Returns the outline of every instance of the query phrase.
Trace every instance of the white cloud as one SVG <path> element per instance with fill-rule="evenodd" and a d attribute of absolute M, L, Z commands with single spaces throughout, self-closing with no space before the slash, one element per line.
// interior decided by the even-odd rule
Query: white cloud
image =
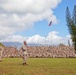
<path fill-rule="evenodd" d="M 27 40 L 27 38 L 20 35 L 10 35 L 12 36 L 8 36 L 7 38 L 0 40 L 2 42 L 21 42 L 22 43 L 26 38 Z"/>
<path fill-rule="evenodd" d="M 25 29 L 25 30 L 28 29 L 33 26 L 35 22 L 44 20 L 44 19 L 48 20 L 48 23 L 51 19 L 52 21 L 55 25 L 58 21 L 55 15 L 54 14 L 52 9 L 56 8 L 57 6 L 61 1 L 62 0 L 0 0 L 0 39 L 14 34 L 16 32 L 17 32 L 21 31 Z"/>
<path fill-rule="evenodd" d="M 11 12 L 16 13 L 37 13 L 35 14 L 40 13 L 41 13 L 47 10 L 48 9 L 52 8 L 53 9 L 62 1 L 60 0 L 6 0 L 8 1 L 4 0 L 0 0 L 0 4 L 1 2 L 0 6 L 3 10 L 7 12 L 9 12 L 13 13 Z"/>
<path fill-rule="evenodd" d="M 7 41 L 12 42 L 21 42 L 21 43 L 25 40 L 26 40 L 28 44 L 42 44 L 46 45 L 44 44 L 51 45 L 57 45 L 62 43 L 63 44 L 68 45 L 68 39 L 72 45 L 72 43 L 71 38 L 67 36 L 71 36 L 69 35 L 68 35 L 64 37 L 62 37 L 58 36 L 58 33 L 60 32 L 52 31 L 51 33 L 50 31 L 46 37 L 44 36 L 40 36 L 39 34 L 31 36 L 32 37 L 24 37 L 20 35 L 18 35 L 8 36 L 6 39 L 0 40 L 3 41 L 9 42 Z"/>

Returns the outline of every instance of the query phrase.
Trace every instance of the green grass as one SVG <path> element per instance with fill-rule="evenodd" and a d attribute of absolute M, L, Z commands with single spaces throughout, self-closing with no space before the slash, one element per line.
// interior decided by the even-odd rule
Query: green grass
<path fill-rule="evenodd" d="M 76 58 L 29 58 L 27 62 L 29 64 L 24 66 L 22 64 L 22 58 L 5 58 L 1 61 L 3 62 L 0 62 L 0 75 L 76 75 Z"/>

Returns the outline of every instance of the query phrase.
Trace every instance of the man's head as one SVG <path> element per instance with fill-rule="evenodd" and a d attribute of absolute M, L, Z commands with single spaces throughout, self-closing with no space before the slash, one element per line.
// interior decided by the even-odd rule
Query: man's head
<path fill-rule="evenodd" d="M 24 45 L 27 45 L 26 41 L 24 41 Z"/>

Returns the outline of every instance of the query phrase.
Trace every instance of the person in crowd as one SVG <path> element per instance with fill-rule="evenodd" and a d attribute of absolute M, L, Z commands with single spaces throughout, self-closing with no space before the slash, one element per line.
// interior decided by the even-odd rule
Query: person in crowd
<path fill-rule="evenodd" d="M 4 47 L 0 46 L 0 61 L 2 61 L 2 54 L 3 48 Z"/>

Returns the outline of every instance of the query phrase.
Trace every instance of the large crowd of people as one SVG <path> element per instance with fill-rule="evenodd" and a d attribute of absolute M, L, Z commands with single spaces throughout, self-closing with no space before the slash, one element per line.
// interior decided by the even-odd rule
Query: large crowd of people
<path fill-rule="evenodd" d="M 73 47 L 65 46 L 28 46 L 27 49 L 28 53 L 28 57 L 40 57 L 38 58 L 47 57 L 52 57 L 50 58 L 54 57 L 52 58 L 59 57 L 76 57 L 76 55 L 75 51 Z M 0 49 L 2 48 L 2 50 L 0 50 L 1 56 L 2 57 L 21 57 L 22 55 L 22 48 L 19 50 L 15 49 L 17 48 L 11 47 L 5 47 L 4 50 L 1 46 Z"/>
<path fill-rule="evenodd" d="M 52 58 L 59 57 L 76 57 L 75 51 L 73 47 L 65 46 L 29 46 L 28 49 L 28 53 L 29 57 L 54 57 Z"/>

